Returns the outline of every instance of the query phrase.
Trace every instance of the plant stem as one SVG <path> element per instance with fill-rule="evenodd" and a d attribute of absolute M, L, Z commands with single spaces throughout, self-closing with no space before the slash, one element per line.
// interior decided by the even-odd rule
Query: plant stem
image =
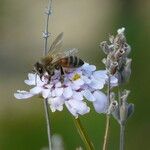
<path fill-rule="evenodd" d="M 48 40 L 49 34 L 48 30 L 49 26 L 49 19 L 51 14 L 51 10 L 52 0 L 48 0 L 48 4 L 47 11 L 44 13 L 47 15 L 46 20 L 45 30 L 44 35 L 45 33 L 44 40 L 45 38 L 44 43 L 44 55 L 47 55 L 48 51 Z"/>
<path fill-rule="evenodd" d="M 107 149 L 108 141 L 109 130 L 110 124 L 110 115 L 107 114 L 106 117 L 106 125 L 104 139 L 103 146 L 103 150 L 106 150 Z M 108 75 L 108 83 L 107 94 L 109 105 L 110 103 L 110 75 Z"/>
<path fill-rule="evenodd" d="M 48 7 L 46 13 L 47 17 L 46 18 L 46 22 L 44 36 L 44 56 L 46 56 L 48 52 L 48 43 L 47 45 L 48 41 L 49 34 L 48 30 L 49 24 L 49 19 L 51 12 L 51 10 L 52 0 L 48 0 Z M 44 103 L 45 115 L 47 127 L 47 132 L 48 138 L 49 150 L 52 150 L 51 137 L 51 133 L 50 122 L 49 115 L 50 117 L 48 109 L 49 107 L 48 108 L 48 103 L 47 99 L 44 99 Z"/>
<path fill-rule="evenodd" d="M 121 124 L 120 125 L 120 150 L 124 150 L 125 144 L 125 137 L 124 139 L 125 135 L 125 125 Z"/>
<path fill-rule="evenodd" d="M 104 150 L 106 150 L 107 149 L 108 141 L 109 128 L 110 124 L 110 115 L 106 115 L 106 125 L 104 138 L 103 149 Z"/>
<path fill-rule="evenodd" d="M 125 148 L 125 124 L 120 123 L 120 150 L 124 150 Z M 119 106 L 123 105 L 122 104 L 121 97 L 121 89 L 119 85 L 118 86 L 118 96 Z"/>
<path fill-rule="evenodd" d="M 50 122 L 48 108 L 48 103 L 47 99 L 44 99 L 44 103 L 45 115 L 47 127 L 48 143 L 49 145 L 49 150 L 52 150 L 51 137 L 51 133 Z"/>
<path fill-rule="evenodd" d="M 82 124 L 81 123 L 80 119 L 79 118 L 75 119 L 74 117 L 74 122 L 77 129 L 81 138 L 83 141 L 87 150 L 94 150 L 94 147 L 86 132 Z"/>

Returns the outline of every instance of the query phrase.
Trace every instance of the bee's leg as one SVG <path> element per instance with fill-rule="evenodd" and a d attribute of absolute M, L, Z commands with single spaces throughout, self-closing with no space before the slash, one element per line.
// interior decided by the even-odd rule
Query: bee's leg
<path fill-rule="evenodd" d="M 40 80 L 42 81 L 42 74 L 38 75 L 40 76 Z"/>
<path fill-rule="evenodd" d="M 60 79 L 62 83 L 64 80 L 64 74 L 65 74 L 63 69 L 64 68 L 60 67 L 61 74 Z"/>
<path fill-rule="evenodd" d="M 48 70 L 47 69 L 48 77 L 48 82 L 49 84 L 51 80 L 51 76 L 53 76 L 55 74 L 53 73 Z"/>

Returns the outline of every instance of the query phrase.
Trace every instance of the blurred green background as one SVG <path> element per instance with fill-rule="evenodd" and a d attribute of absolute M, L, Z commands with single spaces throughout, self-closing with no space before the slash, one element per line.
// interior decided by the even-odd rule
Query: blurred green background
<path fill-rule="evenodd" d="M 97 65 L 97 67 L 103 69 L 104 67 L 100 60 L 105 56 L 98 47 L 100 42 L 108 39 L 108 33 L 116 34 L 116 30 L 122 26 L 126 28 L 126 34 L 128 42 L 132 48 L 132 52 L 131 57 L 133 58 L 132 69 L 132 76 L 130 82 L 126 87 L 132 91 L 130 95 L 129 101 L 135 104 L 135 113 L 129 120 L 127 124 L 126 135 L 126 150 L 150 150 L 150 96 L 149 92 L 150 80 L 150 49 L 150 1 L 148 0 L 54 0 L 53 5 L 53 14 L 49 28 L 52 35 L 50 41 L 59 33 L 63 31 L 64 33 L 64 49 L 74 47 L 79 48 L 81 57 L 88 62 Z M 45 20 L 43 12 L 46 5 L 47 0 L 0 0 L 0 150 L 40 150 L 44 147 L 48 146 L 43 104 L 42 100 L 35 98 L 23 101 L 24 100 L 16 100 L 12 94 L 18 89 L 29 89 L 29 87 L 24 84 L 23 81 L 27 77 L 27 73 L 32 69 L 32 65 L 42 56 L 43 50 L 43 46 L 42 31 L 44 31 Z M 62 112 L 51 113 L 52 129 L 53 134 L 57 133 L 61 135 L 65 143 L 65 150 L 75 150 L 76 146 L 83 145 L 72 121 L 72 116 L 65 110 Z M 94 143 L 97 150 L 102 148 L 105 123 L 105 116 L 92 111 L 91 113 L 80 118 L 81 119 Z M 109 150 L 118 150 L 119 132 L 119 127 L 115 120 L 111 118 L 111 130 L 109 142 Z"/>

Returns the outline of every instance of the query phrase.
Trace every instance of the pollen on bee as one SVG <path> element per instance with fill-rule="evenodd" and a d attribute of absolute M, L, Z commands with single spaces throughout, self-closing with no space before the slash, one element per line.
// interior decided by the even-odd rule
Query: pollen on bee
<path fill-rule="evenodd" d="M 76 73 L 73 77 L 73 79 L 74 81 L 79 79 L 81 76 L 80 75 Z"/>

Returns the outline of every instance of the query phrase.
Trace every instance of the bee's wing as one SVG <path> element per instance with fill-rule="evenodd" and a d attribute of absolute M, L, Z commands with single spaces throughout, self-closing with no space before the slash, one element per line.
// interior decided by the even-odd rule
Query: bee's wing
<path fill-rule="evenodd" d="M 49 52 L 48 50 L 48 55 L 52 55 L 54 52 L 55 51 L 61 48 L 63 40 L 63 32 L 59 34 L 53 42 L 50 47 Z"/>
<path fill-rule="evenodd" d="M 71 56 L 76 55 L 78 53 L 78 49 L 74 48 L 70 49 L 66 51 L 60 52 L 56 54 L 52 55 L 53 56 L 53 60 L 52 63 L 57 62 L 59 59 Z"/>

